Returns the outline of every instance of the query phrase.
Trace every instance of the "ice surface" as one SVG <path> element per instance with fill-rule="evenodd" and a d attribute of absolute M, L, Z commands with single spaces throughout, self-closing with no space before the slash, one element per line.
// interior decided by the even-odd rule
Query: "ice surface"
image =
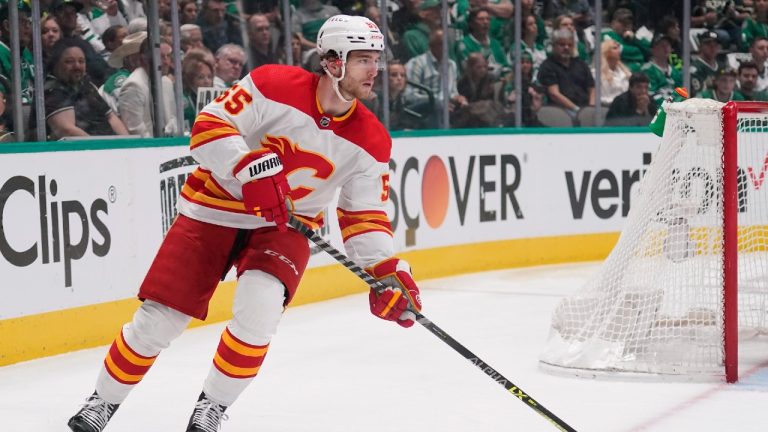
<path fill-rule="evenodd" d="M 259 376 L 229 411 L 223 432 L 414 432 L 555 431 L 554 427 L 418 324 L 407 330 L 372 317 L 368 310 L 367 298 L 364 294 L 288 309 Z M 547 337 L 550 313 L 560 298 L 578 288 L 597 268 L 597 264 L 576 264 L 491 272 L 421 282 L 425 315 L 538 401 L 579 431 L 768 431 L 768 352 L 750 357 L 739 384 L 597 381 L 549 375 L 538 370 L 538 358 Z M 66 431 L 66 421 L 92 389 L 107 346 L 0 368 L 0 430 L 29 432 Z M 199 394 L 224 322 L 186 331 L 160 356 L 155 365 L 115 415 L 106 432 L 182 431 Z"/>

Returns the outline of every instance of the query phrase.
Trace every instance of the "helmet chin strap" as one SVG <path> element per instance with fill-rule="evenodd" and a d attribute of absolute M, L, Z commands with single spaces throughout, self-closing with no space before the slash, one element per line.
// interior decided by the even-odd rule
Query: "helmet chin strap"
<path fill-rule="evenodd" d="M 342 62 L 341 67 L 341 76 L 338 78 L 333 75 L 329 70 L 325 61 L 322 65 L 325 72 L 331 80 L 332 87 L 339 99 L 346 103 L 354 102 L 354 97 L 350 100 L 348 100 L 341 95 L 339 88 L 339 83 L 345 76 L 346 67 L 344 62 Z"/>

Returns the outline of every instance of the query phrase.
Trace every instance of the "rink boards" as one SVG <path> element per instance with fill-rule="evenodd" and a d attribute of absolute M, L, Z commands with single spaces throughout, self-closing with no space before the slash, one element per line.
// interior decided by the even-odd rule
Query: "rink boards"
<path fill-rule="evenodd" d="M 179 187 L 195 166 L 183 139 L 64 142 L 43 144 L 8 144 L 0 148 L 0 264 L 3 300 L 0 304 L 0 366 L 109 343 L 138 305 L 134 295 L 174 215 Z M 605 132 L 586 129 L 578 132 L 490 130 L 444 133 L 402 133 L 394 139 L 390 169 L 388 211 L 394 228 L 396 251 L 411 263 L 417 279 L 520 266 L 603 259 L 615 243 L 641 176 L 648 165 L 659 139 L 640 129 Z M 367 287 L 322 252 L 315 252 L 293 306 L 363 291 Z M 231 274 L 220 286 L 210 308 L 208 323 L 228 319 L 234 286 Z M 334 206 L 330 206 L 323 235 L 342 250 Z"/>

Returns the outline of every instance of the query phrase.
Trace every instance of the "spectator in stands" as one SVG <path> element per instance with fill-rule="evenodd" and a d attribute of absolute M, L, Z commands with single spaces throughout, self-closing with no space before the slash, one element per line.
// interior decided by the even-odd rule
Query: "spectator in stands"
<path fill-rule="evenodd" d="M 18 2 L 19 24 L 19 38 L 21 50 L 21 92 L 20 96 L 24 111 L 29 112 L 34 104 L 34 59 L 32 53 L 32 24 L 30 16 L 31 8 L 25 2 Z M 8 4 L 0 7 L 0 54 L 0 98 L 11 100 L 13 87 L 11 82 L 14 78 L 12 72 L 12 56 L 10 38 L 11 25 Z M 13 104 L 4 105 L 1 123 L 4 131 L 16 131 L 21 129 L 13 125 Z M 23 125 L 25 130 L 27 125 Z"/>
<path fill-rule="evenodd" d="M 106 29 L 102 35 L 102 42 L 104 43 L 105 49 L 101 56 L 108 61 L 111 55 L 122 43 L 127 34 L 127 27 L 122 25 L 116 25 Z"/>
<path fill-rule="evenodd" d="M 756 37 L 753 41 L 750 50 L 751 59 L 758 66 L 758 80 L 756 89 L 762 91 L 768 91 L 768 39 L 761 37 Z"/>
<path fill-rule="evenodd" d="M 405 67 L 397 60 L 390 60 L 387 66 L 388 70 L 389 112 L 389 130 L 418 129 L 422 128 L 425 115 L 419 111 L 421 107 L 431 114 L 432 109 L 431 106 L 416 106 L 409 102 L 405 97 L 405 91 L 407 84 Z M 383 120 L 384 105 L 383 107 L 384 98 L 379 94 L 382 88 L 377 88 L 377 93 L 373 94 L 371 98 L 362 102 L 379 118 Z"/>
<path fill-rule="evenodd" d="M 102 42 L 104 42 L 103 37 L 104 32 L 109 28 L 115 26 L 120 26 L 127 27 L 128 21 L 126 15 L 121 12 L 118 4 L 118 0 L 101 0 L 99 3 L 103 10 L 98 8 L 92 9 L 91 24 L 94 32 L 102 37 Z"/>
<path fill-rule="evenodd" d="M 61 28 L 53 15 L 47 15 L 41 19 L 41 28 L 42 36 L 41 40 L 42 44 L 43 64 L 47 63 L 48 58 L 51 49 L 56 42 L 62 38 Z"/>
<path fill-rule="evenodd" d="M 735 91 L 740 95 L 733 100 L 759 101 L 768 101 L 768 92 L 757 90 L 758 74 L 758 66 L 752 61 L 747 61 L 740 64 L 738 70 L 738 90 Z"/>
<path fill-rule="evenodd" d="M 201 48 L 195 48 L 191 49 L 185 53 L 184 57 L 185 61 L 188 58 L 195 58 L 200 60 L 206 63 L 213 65 L 215 64 L 215 58 L 213 54 L 207 48 L 203 47 Z"/>
<path fill-rule="evenodd" d="M 691 28 L 701 28 L 718 34 L 718 41 L 722 47 L 728 48 L 731 40 L 728 32 L 718 28 L 721 17 L 720 13 L 713 3 L 705 0 L 698 0 L 697 4 L 691 8 Z"/>
<path fill-rule="evenodd" d="M 745 2 L 729 0 L 722 4 L 722 8 L 719 12 L 719 19 L 716 27 L 717 31 L 721 31 L 726 32 L 731 45 L 735 48 L 742 46 L 741 35 L 741 30 L 745 20 L 751 16 L 751 11 L 744 7 Z M 748 44 L 744 44 L 746 47 Z"/>
<path fill-rule="evenodd" d="M 752 15 L 745 18 L 741 32 L 741 47 L 745 50 L 750 46 L 754 38 L 759 37 L 768 38 L 768 1 L 764 0 L 754 0 L 754 11 Z"/>
<path fill-rule="evenodd" d="M 66 38 L 57 42 L 53 47 L 48 68 L 52 73 L 46 78 L 45 89 L 45 108 L 46 120 L 51 138 L 58 139 L 64 137 L 98 135 L 124 135 L 128 132 L 118 116 L 114 113 L 99 95 L 96 86 L 92 83 L 87 74 L 85 54 L 80 43 L 75 38 Z"/>
<path fill-rule="evenodd" d="M 274 64 L 279 62 L 278 56 L 272 45 L 272 36 L 271 25 L 267 17 L 263 14 L 258 13 L 250 16 L 247 21 L 250 55 L 250 63 L 253 68 L 266 64 Z"/>
<path fill-rule="evenodd" d="M 241 31 L 238 23 L 226 15 L 226 3 L 222 0 L 203 0 L 200 14 L 197 21 L 203 33 L 203 44 L 214 53 L 222 46 L 229 43 L 239 45 L 243 45 Z"/>
<path fill-rule="evenodd" d="M 92 20 L 104 12 L 100 9 L 92 4 L 92 0 L 70 0 L 72 1 L 80 6 L 77 14 L 77 21 L 79 36 L 84 40 L 91 44 L 96 52 L 101 54 L 104 49 L 104 46 L 101 40 L 101 34 L 96 31 L 93 25 Z"/>
<path fill-rule="evenodd" d="M 534 15 L 527 15 L 522 18 L 522 24 L 521 39 L 522 49 L 530 54 L 533 61 L 534 73 L 536 73 L 541 65 L 547 57 L 545 46 L 537 42 L 536 43 L 537 27 L 536 19 Z M 510 49 L 510 56 L 514 56 L 514 51 Z"/>
<path fill-rule="evenodd" d="M 80 3 L 70 0 L 55 0 L 52 5 L 52 11 L 62 31 L 62 38 L 74 38 L 84 40 L 80 34 L 80 29 L 78 25 L 78 12 L 84 7 Z M 85 53 L 89 78 L 98 86 L 102 84 L 113 72 L 106 62 L 89 42 L 87 47 L 81 46 Z"/>
<path fill-rule="evenodd" d="M 733 69 L 726 67 L 722 67 L 717 72 L 712 88 L 709 88 L 702 91 L 697 97 L 717 100 L 720 102 L 727 102 L 733 100 L 741 100 L 741 94 L 736 93 L 735 90 L 737 74 Z"/>
<path fill-rule="evenodd" d="M 389 22 L 389 26 L 395 34 L 402 36 L 406 31 L 420 22 L 418 6 L 420 4 L 420 0 L 399 0 L 400 7 L 391 14 L 391 18 Z M 407 53 L 406 55 L 403 46 L 403 58 L 398 57 L 399 60 L 403 61 L 407 60 Z M 461 5 L 464 1 L 468 2 L 468 0 L 463 0 L 457 3 L 457 7 Z M 462 30 L 466 29 L 466 23 L 465 21 Z M 461 19 L 462 15 L 461 15 L 456 19 Z M 464 17 L 466 22 L 466 14 L 462 17 Z"/>
<path fill-rule="evenodd" d="M 637 38 L 634 32 L 634 26 L 633 13 L 628 9 L 620 8 L 615 10 L 612 18 L 610 22 L 610 28 L 602 30 L 602 39 L 610 38 L 620 43 L 622 47 L 621 55 L 621 59 L 631 71 L 638 71 L 646 60 L 649 50 L 649 42 L 643 39 Z"/>
<path fill-rule="evenodd" d="M 150 90 L 151 89 L 149 72 L 151 68 L 151 45 L 148 39 L 144 39 L 140 46 L 140 66 L 133 70 L 123 84 L 118 101 L 119 114 L 129 132 L 133 135 L 138 135 L 142 137 L 154 137 L 154 132 L 153 110 L 154 108 L 153 95 Z M 163 106 L 156 108 L 163 110 L 164 118 L 163 135 L 173 135 L 176 131 L 175 106 L 170 102 L 175 100 L 173 84 L 167 76 L 163 76 L 161 82 L 163 97 Z M 168 45 L 162 42 L 161 47 Z"/>
<path fill-rule="evenodd" d="M 618 42 L 612 39 L 605 39 L 601 45 L 601 54 L 602 58 L 600 75 L 601 87 L 601 103 L 604 105 L 610 105 L 614 98 L 628 90 L 629 86 L 629 79 L 632 74 L 627 66 L 620 60 L 620 53 L 621 47 Z"/>
<path fill-rule="evenodd" d="M 183 108 L 185 124 L 185 130 L 189 132 L 197 114 L 197 97 L 198 89 L 202 87 L 213 87 L 213 64 L 195 56 L 185 56 L 182 65 L 183 101 Z"/>
<path fill-rule="evenodd" d="M 594 80 L 587 64 L 578 58 L 573 58 L 573 35 L 569 30 L 561 29 L 553 32 L 552 36 L 553 44 L 552 56 L 543 62 L 538 72 L 538 82 L 546 88 L 550 103 L 563 108 L 571 115 L 575 117 L 581 107 L 595 105 Z"/>
<path fill-rule="evenodd" d="M 186 53 L 189 49 L 200 48 L 204 48 L 202 30 L 197 24 L 188 24 L 180 25 L 180 47 L 182 51 Z"/>
<path fill-rule="evenodd" d="M 658 107 L 653 102 L 649 90 L 649 78 L 642 72 L 634 72 L 629 79 L 629 89 L 615 98 L 609 108 L 606 118 L 606 125 L 642 126 L 646 126 L 656 113 Z"/>
<path fill-rule="evenodd" d="M 45 15 L 41 20 L 41 27 L 43 51 L 50 49 L 62 36 L 61 29 L 58 23 L 53 15 Z"/>
<path fill-rule="evenodd" d="M 318 32 L 323 23 L 332 16 L 342 13 L 336 6 L 325 4 L 319 0 L 301 0 L 301 4 L 296 10 L 292 17 L 292 31 L 300 35 L 302 47 L 305 49 L 315 48 Z"/>
<path fill-rule="evenodd" d="M 121 9 L 123 10 L 129 23 L 135 19 L 144 17 L 146 16 L 144 10 L 142 0 L 120 0 L 122 7 Z M 128 33 L 131 33 L 130 28 Z"/>
<path fill-rule="evenodd" d="M 510 68 L 507 56 L 500 42 L 494 39 L 489 36 L 490 22 L 490 15 L 487 9 L 481 8 L 471 11 L 469 17 L 469 26 L 470 32 L 464 36 L 462 40 L 457 42 L 455 50 L 458 64 L 463 65 L 471 53 L 479 53 L 486 59 L 488 71 L 492 77 L 497 78 L 503 73 Z"/>
<path fill-rule="evenodd" d="M 508 38 L 508 30 L 512 23 L 514 9 L 513 2 L 509 0 L 469 0 L 469 13 L 476 9 L 483 8 L 489 12 L 490 16 L 490 24 L 489 33 L 492 38 L 502 43 Z"/>
<path fill-rule="evenodd" d="M 161 21 L 171 22 L 171 0 L 155 0 L 157 6 L 158 16 Z"/>
<path fill-rule="evenodd" d="M 147 31 L 147 17 L 140 17 L 129 21 L 128 28 L 128 34 L 135 33 L 141 31 Z"/>
<path fill-rule="evenodd" d="M 699 55 L 693 61 L 690 68 L 691 84 L 691 96 L 694 96 L 712 86 L 718 70 L 724 66 L 722 60 L 718 58 L 721 48 L 719 41 L 719 36 L 714 32 L 709 31 L 698 35 L 699 45 Z"/>
<path fill-rule="evenodd" d="M 522 90 L 519 94 L 522 95 L 522 124 L 527 127 L 537 127 L 541 125 L 537 117 L 538 110 L 543 104 L 545 96 L 546 90 L 536 83 L 534 79 L 533 61 L 529 52 L 523 52 L 521 64 L 522 86 Z M 510 72 L 503 77 L 503 86 L 499 95 L 500 101 L 504 107 L 505 115 L 504 124 L 507 126 L 515 126 L 515 119 L 516 101 L 519 93 L 515 89 L 514 73 Z"/>
<path fill-rule="evenodd" d="M 424 127 L 424 122 L 427 116 L 425 112 L 413 102 L 407 100 L 405 91 L 407 83 L 406 71 L 405 66 L 397 61 L 392 61 L 388 66 L 389 92 L 390 130 L 415 129 L 419 129 Z M 432 112 L 432 107 L 426 107 L 428 112 Z"/>
<path fill-rule="evenodd" d="M 179 20 L 181 25 L 190 24 L 195 24 L 197 17 L 198 13 L 197 0 L 182 0 L 178 2 L 179 6 Z"/>
<path fill-rule="evenodd" d="M 440 64 L 442 57 L 443 30 L 436 30 L 431 35 L 429 41 L 429 51 L 415 57 L 408 61 L 405 66 L 408 81 L 418 84 L 428 89 L 434 98 L 434 104 L 432 116 L 427 122 L 427 128 L 439 127 L 441 120 L 437 114 L 443 105 L 444 101 L 444 95 L 441 80 Z M 467 99 L 458 93 L 457 86 L 457 70 L 456 63 L 448 58 L 449 72 L 445 78 L 449 84 L 448 99 L 450 103 L 449 107 L 452 111 L 455 107 L 462 107 L 467 105 Z M 429 95 L 410 86 L 407 89 L 406 98 L 416 104 L 421 104 L 429 99 Z"/>
<path fill-rule="evenodd" d="M 649 89 L 657 106 L 660 106 L 663 101 L 674 94 L 674 88 L 682 86 L 682 73 L 667 62 L 672 51 L 672 42 L 665 34 L 657 34 L 653 40 L 651 50 L 652 55 L 649 61 L 643 65 L 642 70 L 648 77 L 650 81 Z"/>
<path fill-rule="evenodd" d="M 226 44 L 219 48 L 215 55 L 214 72 L 214 87 L 225 89 L 231 87 L 241 77 L 242 70 L 245 63 L 245 53 L 242 47 L 234 44 Z"/>
<path fill-rule="evenodd" d="M 559 15 L 554 20 L 552 26 L 553 30 L 562 29 L 566 29 L 570 31 L 574 34 L 574 57 L 578 57 L 586 62 L 590 62 L 590 56 L 588 46 L 578 37 L 579 33 L 574 23 L 573 18 L 567 15 Z"/>
<path fill-rule="evenodd" d="M 160 66 L 161 75 L 168 78 L 172 81 L 174 78 L 173 71 L 174 73 L 174 68 L 173 49 L 170 43 L 163 38 L 161 38 L 159 53 Z"/>
<path fill-rule="evenodd" d="M 668 62 L 673 68 L 682 69 L 682 47 L 681 30 L 678 19 L 670 14 L 661 18 L 660 22 L 656 25 L 656 31 L 655 35 L 663 35 L 667 37 L 671 44 L 672 51 L 669 57 Z"/>
<path fill-rule="evenodd" d="M 405 55 L 408 59 L 424 54 L 430 50 L 430 41 L 431 37 L 437 30 L 441 29 L 440 0 L 422 0 L 418 7 L 418 13 L 419 21 L 408 29 L 403 35 L 402 41 Z"/>
<path fill-rule="evenodd" d="M 251 7 L 255 9 L 252 13 L 260 13 L 265 15 L 270 22 L 271 32 L 272 33 L 271 38 L 272 50 L 278 53 L 278 58 L 283 58 L 285 55 L 285 48 L 283 36 L 283 28 L 284 26 L 281 14 L 281 4 L 276 0 L 260 0 L 262 1 L 252 3 Z"/>
<path fill-rule="evenodd" d="M 550 0 L 544 4 L 543 19 L 551 20 L 561 16 L 569 16 L 574 20 L 575 29 L 582 30 L 593 24 L 593 12 L 588 0 Z M 558 28 L 554 26 L 552 28 Z"/>
<path fill-rule="evenodd" d="M 496 100 L 497 92 L 499 85 L 490 75 L 488 69 L 488 62 L 480 52 L 470 53 L 466 61 L 465 70 L 457 85 L 458 92 L 467 99 L 466 107 L 454 110 L 451 120 L 452 127 L 460 128 L 483 127 L 498 127 L 502 125 L 503 119 L 503 107 L 500 102 Z"/>
<path fill-rule="evenodd" d="M 303 39 L 299 33 L 293 33 L 291 41 L 291 65 L 296 66 L 303 67 L 302 61 L 303 59 L 303 52 L 304 52 L 301 41 Z"/>
<path fill-rule="evenodd" d="M 140 55 L 140 48 L 142 43 L 147 37 L 147 32 L 142 31 L 130 34 L 123 39 L 123 43 L 112 54 L 109 59 L 109 63 L 113 68 L 117 69 L 105 82 L 99 89 L 99 93 L 105 101 L 115 113 L 119 113 L 118 104 L 121 89 L 125 81 L 135 69 L 141 66 Z"/>
<path fill-rule="evenodd" d="M 531 15 L 535 17 L 536 21 L 538 34 L 536 39 L 536 43 L 546 46 L 549 38 L 547 30 L 549 27 L 542 17 L 536 11 L 537 8 L 535 4 L 534 0 L 521 0 L 521 17 L 525 17 Z M 512 48 L 513 27 L 513 23 L 510 23 L 508 34 L 504 40 L 505 48 L 510 49 Z M 510 15 L 510 20 L 512 20 L 514 16 Z M 553 30 L 557 28 L 552 27 Z"/>

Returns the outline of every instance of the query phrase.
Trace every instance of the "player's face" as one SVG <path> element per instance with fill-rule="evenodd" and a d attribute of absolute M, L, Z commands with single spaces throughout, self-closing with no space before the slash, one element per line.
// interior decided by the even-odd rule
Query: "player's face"
<path fill-rule="evenodd" d="M 353 97 L 360 99 L 366 99 L 370 97 L 375 78 L 378 74 L 380 56 L 380 52 L 376 51 L 351 51 L 347 57 L 345 77 L 339 82 L 339 89 L 346 98 Z"/>

